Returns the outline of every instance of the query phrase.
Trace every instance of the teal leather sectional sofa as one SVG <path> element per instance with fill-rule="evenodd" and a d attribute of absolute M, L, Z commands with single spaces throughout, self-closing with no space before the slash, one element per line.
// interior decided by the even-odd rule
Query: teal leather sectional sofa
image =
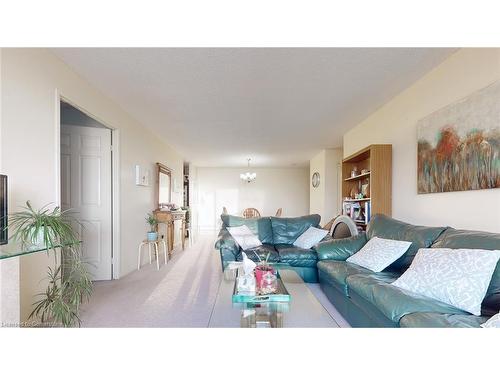
<path fill-rule="evenodd" d="M 392 219 L 382 215 L 377 215 L 372 218 L 367 230 L 357 236 L 344 239 L 326 241 L 317 246 L 319 281 L 322 289 L 337 309 L 352 326 L 357 327 L 477 327 L 500 310 L 500 261 L 496 268 L 482 306 L 482 316 L 475 316 L 439 301 L 408 292 L 391 285 L 408 267 L 419 248 L 427 247 L 434 248 L 462 248 L 491 250 L 500 249 L 500 234 L 455 229 L 448 227 L 432 227 L 416 226 Z M 373 236 L 413 242 L 408 251 L 398 260 L 382 272 L 376 273 L 351 263 L 344 261 L 362 247 Z"/>
<path fill-rule="evenodd" d="M 442 248 L 461 248 L 495 250 L 500 249 L 500 234 L 455 229 L 448 227 L 434 227 L 416 226 L 392 219 L 383 215 L 374 215 L 366 231 L 354 237 L 339 239 L 326 238 L 312 249 L 300 249 L 292 245 L 296 238 L 310 226 L 319 226 L 320 215 L 311 215 L 298 218 L 274 218 L 246 219 L 228 215 L 222 215 L 223 225 L 215 246 L 220 252 L 223 269 L 229 261 L 241 260 L 241 250 L 227 230 L 227 226 L 247 225 L 259 238 L 264 245 L 256 250 L 259 254 L 271 253 L 270 261 L 287 263 L 294 268 L 306 282 L 319 282 L 322 289 L 334 306 L 353 327 L 477 327 L 500 310 L 500 261 L 496 268 L 483 303 L 481 316 L 475 316 L 447 304 L 400 289 L 391 285 L 409 266 L 419 248 L 427 247 Z M 366 242 L 374 236 L 382 238 L 409 241 L 413 243 L 403 256 L 382 272 L 376 273 L 351 263 L 345 262 L 347 258 L 362 248 Z M 247 254 L 251 259 L 257 260 L 252 250 L 247 250 Z"/>
<path fill-rule="evenodd" d="M 306 282 L 310 282 L 314 283 L 318 282 L 318 274 L 316 266 L 318 260 L 316 251 L 313 249 L 305 249 L 293 246 L 293 242 L 304 232 L 311 226 L 318 227 L 321 218 L 320 215 L 311 215 L 293 218 L 267 217 L 249 219 L 245 219 L 241 217 L 221 214 L 222 223 L 222 227 L 215 245 L 216 249 L 220 251 L 222 267 L 224 270 L 230 261 L 238 261 L 242 259 L 242 250 L 234 240 L 226 228 L 235 226 L 246 225 L 258 236 L 263 245 L 257 248 L 245 251 L 249 258 L 254 261 L 258 260 L 254 252 L 265 258 L 268 253 L 270 254 L 268 261 L 276 263 L 281 262 L 286 263 L 293 268 L 302 278 Z M 322 242 L 332 239 L 328 236 Z"/>

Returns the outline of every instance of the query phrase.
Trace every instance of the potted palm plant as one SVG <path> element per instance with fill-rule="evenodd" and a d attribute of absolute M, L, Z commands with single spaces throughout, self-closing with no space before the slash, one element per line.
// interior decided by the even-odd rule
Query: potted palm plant
<path fill-rule="evenodd" d="M 146 217 L 146 221 L 149 225 L 150 226 L 150 230 L 147 234 L 147 240 L 150 241 L 156 241 L 158 237 L 157 228 L 158 221 L 157 220 L 153 214 L 148 214 Z"/>
<path fill-rule="evenodd" d="M 45 292 L 38 294 L 39 299 L 34 303 L 34 308 L 29 317 L 38 317 L 44 325 L 57 326 L 61 325 L 67 327 L 80 325 L 79 310 L 81 303 L 89 299 L 92 293 L 92 282 L 85 263 L 82 258 L 80 243 L 77 235 L 72 226 L 72 222 L 77 221 L 71 216 L 69 211 L 64 211 L 57 207 L 51 208 L 47 205 L 38 210 L 34 209 L 29 201 L 21 211 L 9 215 L 9 228 L 13 232 L 11 239 L 29 248 L 38 247 L 46 248 L 48 254 L 51 250 L 54 255 L 54 264 L 48 267 L 47 275 L 48 283 Z M 61 248 L 61 256 L 58 258 L 57 248 Z"/>

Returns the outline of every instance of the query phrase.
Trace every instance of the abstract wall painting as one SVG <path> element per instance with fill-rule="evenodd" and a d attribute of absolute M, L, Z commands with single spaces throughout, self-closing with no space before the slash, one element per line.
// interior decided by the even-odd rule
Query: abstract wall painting
<path fill-rule="evenodd" d="M 459 101 L 441 109 L 420 120 L 417 125 L 418 149 L 418 169 L 417 184 L 419 194 L 484 189 L 500 188 L 500 81 L 499 81 Z"/>

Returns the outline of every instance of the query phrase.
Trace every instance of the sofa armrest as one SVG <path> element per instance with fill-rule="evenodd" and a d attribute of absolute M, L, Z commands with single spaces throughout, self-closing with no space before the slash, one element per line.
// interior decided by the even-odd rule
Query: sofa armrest
<path fill-rule="evenodd" d="M 220 251 L 221 260 L 223 271 L 228 263 L 236 260 L 241 250 L 239 246 L 231 235 L 227 230 L 228 229 L 223 228 L 219 233 L 218 237 L 215 243 L 215 249 Z"/>
<path fill-rule="evenodd" d="M 224 229 L 221 229 L 218 235 L 217 239 L 215 243 L 215 249 L 218 250 L 230 250 L 232 251 L 236 254 L 238 254 L 240 249 L 239 246 L 231 235 L 227 230 L 228 229 L 222 228 Z"/>
<path fill-rule="evenodd" d="M 344 261 L 352 255 L 358 251 L 366 244 L 367 240 L 365 232 L 363 232 L 353 237 L 338 239 L 334 239 L 327 241 L 321 242 L 313 248 L 318 254 L 318 260 L 331 260 Z"/>

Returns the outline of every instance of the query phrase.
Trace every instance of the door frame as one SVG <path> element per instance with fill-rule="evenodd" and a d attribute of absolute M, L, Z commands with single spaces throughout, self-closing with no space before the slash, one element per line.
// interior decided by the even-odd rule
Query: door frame
<path fill-rule="evenodd" d="M 119 279 L 121 270 L 121 250 L 120 241 L 121 237 L 120 218 L 120 130 L 99 118 L 77 104 L 58 89 L 56 89 L 55 96 L 55 146 L 56 153 L 55 157 L 56 163 L 56 196 L 55 202 L 59 207 L 61 203 L 61 147 L 60 143 L 61 125 L 60 108 L 61 100 L 76 108 L 88 116 L 99 122 L 107 128 L 111 130 L 111 150 L 112 154 L 111 163 L 112 174 L 111 178 L 112 184 L 112 213 L 111 211 L 112 219 L 112 251 L 111 255 L 112 273 L 112 279 Z"/>

